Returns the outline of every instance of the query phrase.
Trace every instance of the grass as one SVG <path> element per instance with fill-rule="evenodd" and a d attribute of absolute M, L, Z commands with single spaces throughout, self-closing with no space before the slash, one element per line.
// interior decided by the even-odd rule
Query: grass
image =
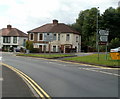
<path fill-rule="evenodd" d="M 74 55 L 64 54 L 17 54 L 17 56 L 24 56 L 35 57 L 48 58 L 56 58 L 67 57 L 72 56 Z"/>
<path fill-rule="evenodd" d="M 62 59 L 64 60 L 77 62 L 88 63 L 98 65 L 102 65 L 111 66 L 118 67 L 119 66 L 120 68 L 120 60 L 112 60 L 109 54 L 107 56 L 107 61 L 105 58 L 105 54 L 100 54 L 99 61 L 98 58 L 98 54 L 94 54 L 86 56 L 73 57 Z M 47 53 L 49 54 L 17 54 L 17 56 L 23 56 L 34 57 L 49 58 L 58 58 L 65 57 L 74 56 L 70 54 L 51 54 Z"/>
<path fill-rule="evenodd" d="M 87 63 L 100 65 L 113 66 L 120 66 L 120 60 L 112 60 L 109 54 L 107 56 L 107 61 L 105 58 L 105 54 L 100 54 L 99 59 L 98 61 L 98 54 L 91 54 L 93 55 L 85 56 L 75 57 L 63 59 L 66 60 L 71 61 L 80 62 Z"/>

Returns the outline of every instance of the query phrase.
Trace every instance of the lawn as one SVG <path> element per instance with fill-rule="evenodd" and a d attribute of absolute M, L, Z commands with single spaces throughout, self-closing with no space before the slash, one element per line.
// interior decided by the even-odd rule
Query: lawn
<path fill-rule="evenodd" d="M 106 55 L 104 54 L 100 54 L 99 57 L 99 61 L 98 58 L 98 54 L 94 54 L 86 56 L 75 57 L 64 59 L 65 60 L 79 62 L 87 63 L 100 65 L 112 66 L 116 66 L 114 67 L 118 66 L 116 67 L 120 66 L 120 60 L 112 60 L 109 54 L 107 56 L 107 61 L 106 59 Z"/>
<path fill-rule="evenodd" d="M 72 56 L 74 55 L 66 54 L 17 54 L 17 56 L 22 56 L 35 57 L 48 58 L 56 58 L 67 57 Z"/>

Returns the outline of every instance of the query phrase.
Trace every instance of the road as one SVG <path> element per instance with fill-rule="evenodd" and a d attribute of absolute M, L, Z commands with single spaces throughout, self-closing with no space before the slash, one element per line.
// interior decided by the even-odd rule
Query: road
<path fill-rule="evenodd" d="M 81 64 L 76 64 L 60 62 L 61 61 L 39 59 L 33 58 L 19 57 L 9 53 L 4 53 L 3 56 L 3 63 L 10 65 L 20 70 L 25 73 L 41 86 L 51 97 L 118 97 L 118 76 L 118 72 L 115 68 L 115 70 L 111 69 L 98 68 L 89 66 L 85 66 Z M 111 99 L 113 98 L 108 98 Z"/>

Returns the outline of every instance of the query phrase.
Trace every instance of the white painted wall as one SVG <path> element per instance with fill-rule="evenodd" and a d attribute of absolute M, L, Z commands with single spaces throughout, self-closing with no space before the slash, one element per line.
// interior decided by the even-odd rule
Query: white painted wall
<path fill-rule="evenodd" d="M 73 48 L 77 47 L 77 52 L 80 52 L 81 50 L 81 36 L 77 34 L 69 33 L 56 33 L 57 35 L 56 36 L 56 40 L 49 42 L 50 43 L 48 44 L 36 43 L 34 43 L 34 48 L 39 48 L 39 45 L 46 45 L 46 51 L 50 50 L 49 49 L 49 44 L 51 45 L 51 51 L 53 51 L 53 46 L 56 46 L 56 52 L 58 52 L 59 48 L 58 50 L 58 46 L 64 45 L 65 44 L 69 44 L 73 45 Z M 66 41 L 66 34 L 69 34 L 70 36 L 70 37 L 69 41 Z M 60 34 L 60 41 L 58 41 L 58 34 Z M 78 36 L 78 42 L 76 42 L 76 36 Z M 41 41 L 44 41 L 44 32 L 43 35 L 43 40 Z"/>
<path fill-rule="evenodd" d="M 9 45 L 13 46 L 11 45 L 23 46 L 24 39 L 28 40 L 27 39 L 29 38 L 25 37 L 17 37 L 17 43 L 13 43 L 13 37 L 10 37 L 10 43 L 3 43 L 3 37 L 0 37 L 0 47 L 1 49 L 3 45 Z"/>
<path fill-rule="evenodd" d="M 24 38 L 27 42 L 28 38 L 24 37 L 18 37 L 18 44 L 19 46 L 23 46 L 24 40 Z"/>

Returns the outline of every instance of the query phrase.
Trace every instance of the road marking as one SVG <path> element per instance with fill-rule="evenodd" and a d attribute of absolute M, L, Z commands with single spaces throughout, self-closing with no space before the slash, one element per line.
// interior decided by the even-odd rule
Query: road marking
<path fill-rule="evenodd" d="M 120 68 L 115 68 L 105 67 L 93 65 L 86 64 L 80 63 L 68 62 L 60 60 L 58 60 L 58 62 L 62 62 L 66 63 L 75 64 L 86 66 L 89 67 L 87 66 L 92 67 L 104 69 L 109 69 L 116 70 L 120 70 Z"/>
<path fill-rule="evenodd" d="M 116 70 L 120 70 L 120 68 L 116 68 L 104 67 L 100 66 L 92 65 L 81 63 L 70 62 L 62 60 L 48 59 L 42 58 L 30 57 L 32 58 L 44 60 L 54 61 L 59 62 L 73 64 L 82 65 L 88 67 L 89 66 L 90 67 L 103 69 L 107 69 Z M 111 74 L 109 72 L 105 72 L 107 73 L 100 71 L 95 71 L 94 69 L 94 72 L 98 72 L 106 74 Z M 119 76 L 120 76 L 120 75 L 112 73 L 114 74 L 111 75 Z M 90 71 L 90 69 L 85 69 L 88 70 Z M 30 58 L 29 56 L 28 58 Z M 91 71 L 93 71 L 92 69 Z M 66 68 L 66 65 L 65 66 Z"/>
<path fill-rule="evenodd" d="M 3 78 L 0 78 L 0 81 L 3 81 Z"/>
<path fill-rule="evenodd" d="M 89 68 L 78 68 L 81 69 L 91 71 L 98 72 L 111 75 L 118 76 L 120 76 L 119 74 L 109 73 L 111 72 L 106 72 L 98 70 L 96 70 Z"/>
<path fill-rule="evenodd" d="M 92 65 L 80 63 L 69 62 L 60 60 L 47 59 L 41 58 L 40 59 L 44 60 L 48 60 L 60 62 L 72 64 L 76 64 L 85 66 L 89 67 L 87 66 L 92 67 L 99 69 L 105 69 L 116 70 L 120 70 L 120 68 L 116 68 L 104 67 Z M 102 71 L 94 70 L 89 68 L 85 68 L 85 70 L 94 71 L 94 72 L 98 72 L 102 73 L 116 76 L 120 76 L 119 74 L 116 74 Z M 81 69 L 80 67 L 79 69 Z M 66 65 L 65 64 L 65 66 L 66 66 Z"/>
<path fill-rule="evenodd" d="M 27 81 L 31 86 L 37 93 L 42 99 L 51 99 L 51 97 L 40 87 L 37 83 L 24 73 L 17 69 L 7 64 L 1 63 L 0 64 L 3 64 L 1 65 L 5 66 L 9 68 L 15 72 Z"/>
<path fill-rule="evenodd" d="M 2 57 L 0 57 L 0 62 L 2 59 Z"/>

